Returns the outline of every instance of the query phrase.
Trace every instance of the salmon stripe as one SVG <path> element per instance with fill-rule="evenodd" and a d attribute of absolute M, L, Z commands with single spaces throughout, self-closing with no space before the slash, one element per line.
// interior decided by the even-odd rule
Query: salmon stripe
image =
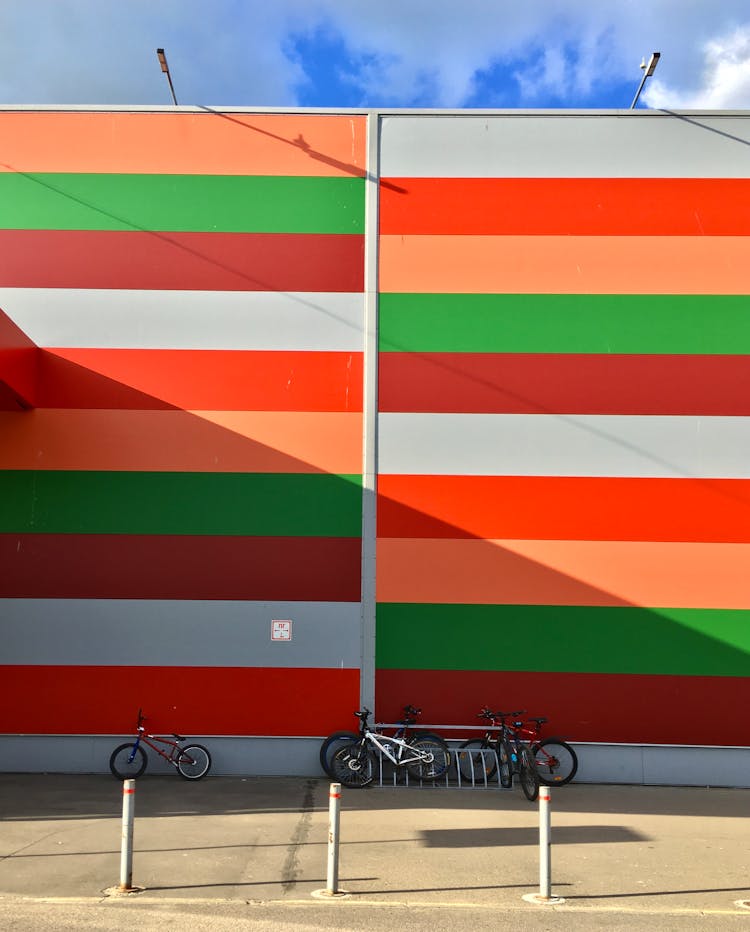
<path fill-rule="evenodd" d="M 377 546 L 377 600 L 387 602 L 545 605 L 621 605 L 737 609 L 750 609 L 750 589 L 747 578 L 750 544 L 614 541 L 483 540 L 411 539 L 381 538 Z"/>
<path fill-rule="evenodd" d="M 38 408 L 21 416 L 0 412 L 0 469 L 124 470 L 129 471 L 303 473 L 321 472 L 354 474 L 362 470 L 362 415 L 358 412 L 122 410 Z"/>
<path fill-rule="evenodd" d="M 380 237 L 380 287 L 383 292 L 588 294 L 601 293 L 636 294 L 746 294 L 750 292 L 750 241 L 745 237 L 612 236 L 608 237 L 558 236 L 385 235 Z"/>
<path fill-rule="evenodd" d="M 0 114 L 0 132 L 4 141 L 0 172 L 119 172 L 185 174 L 352 176 L 365 176 L 366 148 L 366 117 L 354 115 L 224 113 L 204 108 L 196 113 L 125 112 L 7 112 Z"/>

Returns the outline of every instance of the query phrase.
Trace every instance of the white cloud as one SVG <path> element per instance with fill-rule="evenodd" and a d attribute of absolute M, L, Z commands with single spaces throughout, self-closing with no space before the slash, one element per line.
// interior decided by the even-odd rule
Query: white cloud
<path fill-rule="evenodd" d="M 702 76 L 702 86 L 692 91 L 685 91 L 654 78 L 649 79 L 651 83 L 644 92 L 643 97 L 650 107 L 657 108 L 692 109 L 741 109 L 750 108 L 750 26 L 742 26 L 725 35 L 706 42 L 704 46 L 704 66 Z"/>

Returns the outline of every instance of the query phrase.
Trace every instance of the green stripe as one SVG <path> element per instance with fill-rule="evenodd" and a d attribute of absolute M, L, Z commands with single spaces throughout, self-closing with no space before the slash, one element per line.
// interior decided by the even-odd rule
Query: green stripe
<path fill-rule="evenodd" d="M 453 352 L 683 354 L 750 354 L 750 296 L 741 295 L 642 295 L 382 294 L 380 298 L 380 351 Z"/>
<path fill-rule="evenodd" d="M 11 229 L 200 231 L 204 232 L 331 233 L 363 234 L 364 229 L 364 179 L 358 178 L 259 176 L 146 175 L 21 173 L 0 172 L 0 228 Z"/>
<path fill-rule="evenodd" d="M 0 473 L 0 532 L 9 533 L 85 533 L 206 535 L 307 536 L 359 537 L 361 533 L 361 477 L 350 475 L 312 474 L 276 474 L 48 471 L 4 471 Z"/>
<path fill-rule="evenodd" d="M 388 669 L 426 669 L 734 676 L 747 676 L 750 669 L 750 611 L 624 607 L 410 604 L 382 603 L 377 606 L 377 667 Z"/>

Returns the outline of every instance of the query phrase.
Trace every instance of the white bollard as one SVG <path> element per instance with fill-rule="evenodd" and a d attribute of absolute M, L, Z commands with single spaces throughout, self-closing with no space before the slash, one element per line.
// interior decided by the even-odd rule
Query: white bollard
<path fill-rule="evenodd" d="M 119 892 L 132 891 L 133 833 L 134 823 L 135 779 L 123 780 L 123 804 L 121 858 Z"/>
<path fill-rule="evenodd" d="M 331 783 L 329 793 L 329 823 L 328 846 L 327 879 L 326 894 L 335 895 L 339 893 L 338 884 L 339 838 L 340 815 L 341 783 Z"/>
<path fill-rule="evenodd" d="M 550 787 L 541 784 L 539 791 L 539 893 L 526 894 L 522 897 L 525 901 L 541 905 L 557 905 L 565 902 L 564 898 L 556 896 L 551 893 L 551 830 L 550 807 L 551 798 Z"/>
<path fill-rule="evenodd" d="M 539 896 L 547 901 L 551 896 L 551 854 L 550 791 L 547 786 L 541 786 L 539 792 Z"/>

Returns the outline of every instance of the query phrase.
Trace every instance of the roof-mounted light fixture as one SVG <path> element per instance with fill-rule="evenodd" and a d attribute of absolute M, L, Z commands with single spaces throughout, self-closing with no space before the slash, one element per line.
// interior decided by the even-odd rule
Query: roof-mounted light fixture
<path fill-rule="evenodd" d="M 164 49 L 159 47 L 157 50 L 157 55 L 161 68 L 162 72 L 166 74 L 170 90 L 174 105 L 178 106 L 173 85 Z"/>
<path fill-rule="evenodd" d="M 634 109 L 642 90 L 646 80 L 653 74 L 660 57 L 661 52 L 653 52 L 647 64 L 644 58 L 640 66 L 644 73 L 639 86 L 632 103 L 629 109 Z"/>

